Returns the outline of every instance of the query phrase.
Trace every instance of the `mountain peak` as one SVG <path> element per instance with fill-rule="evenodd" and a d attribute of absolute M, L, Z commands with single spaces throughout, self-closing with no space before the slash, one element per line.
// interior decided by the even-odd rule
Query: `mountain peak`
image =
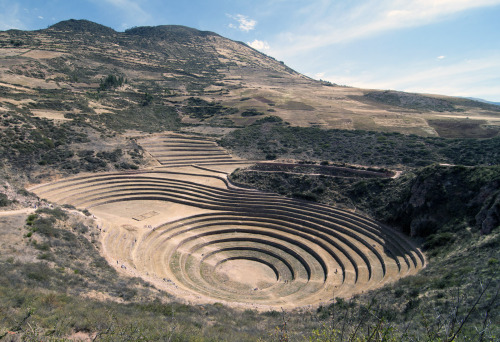
<path fill-rule="evenodd" d="M 69 19 L 69 20 L 62 21 L 51 26 L 46 30 L 57 31 L 61 31 L 81 33 L 90 33 L 102 35 L 111 35 L 116 33 L 116 31 L 109 27 L 86 20 Z"/>
<path fill-rule="evenodd" d="M 159 38 L 169 40 L 167 39 L 191 38 L 198 36 L 201 37 L 214 36 L 218 36 L 216 33 L 208 31 L 202 31 L 192 28 L 184 26 L 178 25 L 162 25 L 160 26 L 148 26 L 136 27 L 129 29 L 125 30 L 125 33 L 131 35 L 142 36 L 148 38 Z"/>

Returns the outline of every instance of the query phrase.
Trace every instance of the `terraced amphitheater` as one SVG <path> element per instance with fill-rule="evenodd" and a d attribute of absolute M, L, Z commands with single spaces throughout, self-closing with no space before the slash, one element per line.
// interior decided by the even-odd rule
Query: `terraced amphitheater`
<path fill-rule="evenodd" d="M 327 302 L 334 297 L 348 297 L 417 272 L 425 265 L 424 255 L 406 237 L 394 230 L 357 214 L 329 206 L 285 198 L 277 195 L 236 187 L 227 181 L 227 173 L 237 166 L 249 162 L 230 157 L 220 158 L 225 152 L 213 142 L 167 134 L 138 141 L 159 161 L 159 166 L 149 170 L 130 172 L 114 172 L 83 175 L 37 186 L 31 189 L 39 196 L 60 204 L 69 204 L 81 209 L 87 209 L 98 218 L 102 231 L 103 252 L 109 262 L 124 272 L 144 278 L 159 287 L 191 303 L 221 302 L 229 304 L 256 307 L 277 307 L 290 308 Z"/>
<path fill-rule="evenodd" d="M 147 138 L 139 139 L 138 143 L 154 158 L 158 161 L 161 167 L 165 168 L 183 166 L 187 166 L 195 164 L 200 165 L 233 165 L 248 164 L 249 160 L 242 160 L 232 156 L 215 142 L 196 136 L 190 136 L 175 134 L 169 134 L 165 135 L 157 135 Z"/>

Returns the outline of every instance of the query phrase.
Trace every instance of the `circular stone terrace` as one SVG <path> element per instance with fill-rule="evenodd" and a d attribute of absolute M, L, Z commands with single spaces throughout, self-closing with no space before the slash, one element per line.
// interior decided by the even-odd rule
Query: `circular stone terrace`
<path fill-rule="evenodd" d="M 132 172 L 116 172 L 82 175 L 36 186 L 30 189 L 39 196 L 62 205 L 66 204 L 91 211 L 100 222 L 103 253 L 108 262 L 127 274 L 141 277 L 173 295 L 190 303 L 220 302 L 234 305 L 267 308 L 289 308 L 326 303 L 334 297 L 349 297 L 419 271 L 425 264 L 424 256 L 406 236 L 377 222 L 352 212 L 325 205 L 295 200 L 268 193 L 240 188 L 228 182 L 227 175 L 236 168 L 252 162 L 234 158 L 214 142 L 195 137 L 170 134 L 152 136 L 137 142 L 158 161 L 158 166 L 152 169 Z"/>

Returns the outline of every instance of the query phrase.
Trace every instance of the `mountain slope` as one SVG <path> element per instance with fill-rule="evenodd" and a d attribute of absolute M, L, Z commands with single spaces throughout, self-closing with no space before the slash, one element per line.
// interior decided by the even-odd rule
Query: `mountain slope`
<path fill-rule="evenodd" d="M 65 111 L 71 111 L 113 129 L 133 128 L 147 130 L 139 125 L 127 125 L 138 118 L 129 112 L 170 111 L 173 107 L 183 123 L 203 127 L 193 128 L 201 132 L 206 125 L 231 127 L 251 124 L 257 119 L 266 115 L 276 115 L 295 126 L 316 126 L 326 128 L 390 131 L 428 136 L 475 137 L 489 137 L 497 135 L 500 122 L 500 107 L 458 98 L 349 88 L 312 80 L 292 70 L 282 63 L 251 48 L 243 43 L 232 41 L 214 33 L 178 26 L 136 27 L 122 32 L 84 20 L 68 20 L 39 31 L 24 31 L 12 30 L 0 33 L 0 85 L 3 90 L 0 103 L 5 110 L 13 106 L 20 112 L 19 98 L 31 103 L 23 108 L 32 112 L 31 108 L 53 112 L 52 116 L 63 115 Z M 186 109 L 186 100 L 191 97 L 199 97 L 209 103 L 215 102 L 224 107 L 232 108 L 232 112 L 218 111 L 200 118 Z M 104 89 L 99 87 L 102 80 L 110 74 L 127 82 Z M 48 92 L 53 99 L 64 100 L 65 108 L 55 108 L 51 101 L 40 101 Z M 143 108 L 152 103 L 155 108 Z"/>

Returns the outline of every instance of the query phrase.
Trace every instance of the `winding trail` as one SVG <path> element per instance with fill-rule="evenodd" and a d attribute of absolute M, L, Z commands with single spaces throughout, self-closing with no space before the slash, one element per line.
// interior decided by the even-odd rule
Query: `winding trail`
<path fill-rule="evenodd" d="M 0 217 L 5 216 L 11 216 L 23 214 L 30 214 L 35 212 L 37 210 L 33 208 L 24 208 L 22 209 L 13 210 L 5 211 L 0 211 Z"/>

